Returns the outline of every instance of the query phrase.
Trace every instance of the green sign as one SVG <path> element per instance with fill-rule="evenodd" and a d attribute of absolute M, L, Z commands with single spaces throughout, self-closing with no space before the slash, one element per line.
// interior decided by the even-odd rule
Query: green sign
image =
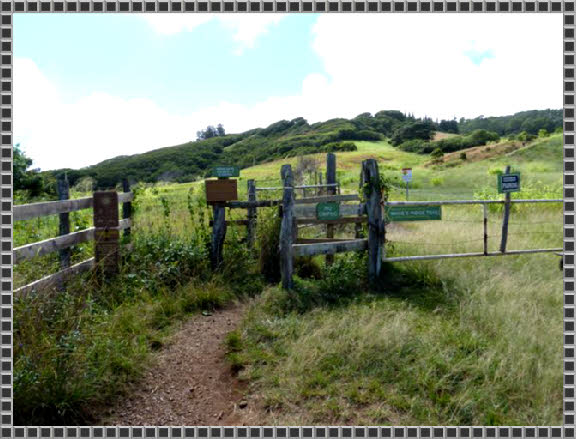
<path fill-rule="evenodd" d="M 516 192 L 520 191 L 520 173 L 512 173 L 510 174 L 502 174 L 498 175 L 498 193 L 503 193 Z"/>
<path fill-rule="evenodd" d="M 442 220 L 442 213 L 441 206 L 386 206 L 385 213 L 389 221 L 393 222 L 404 221 L 434 220 Z"/>
<path fill-rule="evenodd" d="M 316 207 L 316 216 L 318 220 L 336 220 L 340 218 L 340 204 L 336 202 L 324 202 L 322 203 L 318 203 Z"/>
<path fill-rule="evenodd" d="M 240 171 L 238 166 L 217 166 L 212 169 L 212 171 L 211 175 L 214 177 L 224 178 L 233 177 L 239 177 L 239 175 Z"/>

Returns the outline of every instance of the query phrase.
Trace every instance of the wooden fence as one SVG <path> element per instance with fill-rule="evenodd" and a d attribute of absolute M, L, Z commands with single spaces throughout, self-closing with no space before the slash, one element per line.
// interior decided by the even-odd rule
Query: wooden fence
<path fill-rule="evenodd" d="M 54 287 L 61 287 L 64 281 L 69 277 L 96 267 L 101 269 L 107 274 L 115 274 L 118 270 L 119 233 L 122 229 L 125 237 L 130 237 L 132 223 L 131 214 L 131 202 L 135 196 L 130 190 L 127 180 L 123 184 L 124 192 L 119 194 L 115 191 L 100 191 L 94 192 L 92 197 L 71 200 L 67 199 L 69 193 L 67 180 L 59 179 L 58 184 L 59 201 L 53 201 L 14 206 L 13 215 L 16 222 L 55 214 L 59 215 L 59 236 L 38 242 L 28 244 L 15 248 L 13 252 L 14 265 L 35 257 L 57 252 L 60 254 L 60 271 L 21 287 L 14 291 L 14 297 L 24 296 L 32 291 Z M 69 212 L 93 208 L 94 227 L 80 231 L 70 233 Z M 70 246 L 94 240 L 94 257 L 70 266 Z M 119 220 L 118 202 L 123 204 L 122 219 Z"/>

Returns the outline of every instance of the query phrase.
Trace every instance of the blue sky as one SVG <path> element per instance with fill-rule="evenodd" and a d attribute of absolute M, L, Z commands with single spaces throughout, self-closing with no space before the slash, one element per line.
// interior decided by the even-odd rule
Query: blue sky
<path fill-rule="evenodd" d="M 136 15 L 62 14 L 41 15 L 35 14 L 20 15 L 15 14 L 15 56 L 33 59 L 43 71 L 63 92 L 64 101 L 69 103 L 92 91 L 96 90 L 127 98 L 150 98 L 162 107 L 180 111 L 192 111 L 222 100 L 239 101 L 249 106 L 273 94 L 293 94 L 299 92 L 303 78 L 311 71 L 322 72 L 322 64 L 310 46 L 311 28 L 317 17 L 311 15 L 289 16 L 283 19 L 265 39 L 258 40 L 255 49 L 246 51 L 240 57 L 234 54 L 234 45 L 230 43 L 232 31 L 216 21 L 201 24 L 192 32 L 184 32 L 172 35 L 160 35 L 147 23 Z M 44 29 L 40 39 L 37 29 Z"/>
<path fill-rule="evenodd" d="M 311 123 L 335 117 L 353 117 L 359 113 L 393 109 L 441 118 L 503 115 L 529 109 L 562 108 L 562 16 L 556 14 L 150 14 L 14 14 L 14 138 L 41 169 L 86 166 L 122 154 L 132 154 L 194 140 L 196 131 L 222 122 L 228 132 L 239 132 L 285 119 L 304 117 Z"/>

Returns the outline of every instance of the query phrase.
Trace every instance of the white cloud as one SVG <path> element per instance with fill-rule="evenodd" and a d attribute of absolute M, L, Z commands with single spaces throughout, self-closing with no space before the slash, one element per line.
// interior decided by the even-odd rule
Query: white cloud
<path fill-rule="evenodd" d="M 445 15 L 359 15 L 337 14 L 321 16 L 314 27 L 314 49 L 322 60 L 328 77 L 331 93 L 339 95 L 347 105 L 340 105 L 344 115 L 352 116 L 358 112 L 392 108 L 440 117 L 490 115 L 501 115 L 532 108 L 561 108 L 561 67 L 562 63 L 561 32 L 561 17 L 549 15 Z M 490 52 L 492 56 L 477 65 L 466 55 L 471 52 Z"/>
<path fill-rule="evenodd" d="M 265 126 L 278 120 L 304 116 L 310 123 L 336 117 L 351 117 L 366 111 L 373 113 L 383 109 L 394 109 L 441 118 L 505 115 L 526 109 L 562 108 L 562 28 L 560 15 L 504 15 L 361 15 L 331 14 L 320 16 L 313 30 L 313 47 L 323 63 L 325 72 L 312 72 L 303 79 L 300 92 L 292 96 L 274 96 L 252 105 L 235 102 L 220 102 L 190 114 L 176 114 L 160 107 L 149 99 L 127 99 L 94 92 L 72 103 L 64 103 L 56 87 L 30 59 L 16 59 L 14 69 L 14 128 L 15 138 L 42 169 L 85 166 L 119 155 L 133 154 L 194 140 L 197 129 L 221 122 L 229 133 Z M 480 53 L 489 51 L 493 56 L 476 65 L 467 55 L 470 51 Z M 252 22 L 240 23 L 245 16 L 232 18 L 226 25 L 239 29 L 256 25 Z M 238 41 L 248 42 L 261 31 L 239 31 Z"/>
<path fill-rule="evenodd" d="M 205 23 L 212 21 L 217 21 L 226 29 L 233 34 L 232 38 L 237 43 L 233 53 L 240 56 L 246 49 L 250 49 L 254 47 L 257 39 L 267 33 L 271 27 L 278 24 L 287 14 L 245 14 L 237 13 L 235 14 L 144 14 L 141 16 L 157 33 L 165 35 L 171 35 L 187 31 L 192 31 L 197 27 Z"/>

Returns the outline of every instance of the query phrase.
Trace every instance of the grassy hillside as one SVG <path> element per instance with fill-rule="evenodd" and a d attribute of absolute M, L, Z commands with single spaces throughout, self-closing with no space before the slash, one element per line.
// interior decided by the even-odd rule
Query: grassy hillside
<path fill-rule="evenodd" d="M 240 328 L 228 337 L 229 363 L 245 383 L 246 397 L 255 412 L 253 424 L 448 425 L 556 425 L 562 421 L 562 279 L 557 256 L 549 254 L 410 262 L 387 265 L 378 288 L 368 288 L 364 255 L 337 255 L 334 266 L 326 267 L 322 257 L 296 261 L 296 290 L 288 295 L 261 274 L 262 267 L 275 258 L 278 218 L 277 208 L 259 209 L 256 251 L 250 251 L 243 241 L 246 231 L 240 226 L 228 227 L 222 273 L 211 272 L 208 262 L 211 211 L 206 205 L 202 181 L 179 183 L 143 183 L 135 185 L 133 250 L 124 260 L 121 275 L 103 287 L 89 277 L 80 277 L 66 292 L 15 301 L 14 370 L 15 411 L 21 421 L 42 424 L 90 423 L 85 409 L 106 404 L 138 379 L 177 322 L 198 311 L 211 311 L 236 297 L 257 296 Z M 386 140 L 354 141 L 357 151 L 337 152 L 337 175 L 344 193 L 357 193 L 361 161 L 376 157 L 380 171 L 397 182 L 390 199 L 403 201 L 405 194 L 399 169 L 412 166 L 411 200 L 496 198 L 496 176 L 507 164 L 522 174 L 522 191 L 512 196 L 522 198 L 562 198 L 562 135 L 553 135 L 520 145 L 505 140 L 467 150 L 471 159 L 446 156 L 444 162 L 430 163 L 430 156 L 403 151 Z M 479 251 L 483 246 L 481 206 L 444 206 L 442 221 L 394 224 L 387 228 L 387 254 L 399 256 Z M 562 247 L 562 208 L 562 204 L 514 207 L 511 212 L 509 242 L 510 249 Z M 193 156 L 183 157 L 193 146 L 182 145 L 181 150 L 168 148 L 143 155 L 112 160 L 100 169 L 126 173 L 125 162 L 152 174 L 166 156 L 176 163 L 198 163 Z M 258 186 L 280 185 L 280 165 L 291 162 L 296 170 L 300 158 L 279 154 L 242 170 L 239 180 L 240 199 L 246 199 L 246 179 L 255 178 Z M 58 235 L 58 216 L 14 223 L 15 246 Z M 57 270 L 58 253 L 17 264 L 13 281 L 17 287 Z M 253 131 L 231 143 L 228 136 L 204 141 L 206 155 L 221 147 L 221 157 L 246 156 L 250 142 L 265 144 Z M 318 137 L 350 122 L 336 119 L 327 125 L 278 127 L 286 132 L 272 145 L 301 139 L 299 130 L 315 129 Z M 489 209 L 489 250 L 498 247 L 502 219 L 500 209 Z M 71 228 L 75 231 L 91 226 L 91 210 L 71 213 Z M 74 263 L 93 255 L 90 244 L 73 247 L 72 258 Z M 300 237 L 324 237 L 327 232 L 319 226 L 301 229 Z M 352 226 L 336 227 L 335 237 L 353 237 Z M 246 219 L 246 210 L 228 210 L 227 219 Z M 326 170 L 324 153 L 305 155 L 318 160 L 318 170 Z M 259 197 L 278 198 L 280 193 L 259 193 Z M 73 198 L 88 195 L 72 191 Z"/>
<path fill-rule="evenodd" d="M 429 153 L 439 147 L 447 152 L 484 144 L 501 136 L 514 136 L 525 139 L 537 134 L 543 129 L 551 132 L 562 127 L 561 110 L 530 111 L 497 118 L 482 118 L 435 122 L 428 118 L 418 119 L 393 110 L 379 112 L 374 115 L 363 113 L 352 119 L 338 118 L 312 124 L 301 118 L 276 122 L 265 128 L 257 128 L 238 134 L 213 137 L 205 140 L 193 141 L 130 156 L 120 156 L 80 170 L 64 169 L 47 172 L 47 176 L 52 179 L 66 171 L 70 182 L 74 184 L 86 177 L 93 178 L 98 189 L 113 187 L 125 177 L 135 182 L 190 182 L 206 176 L 211 167 L 221 164 L 233 164 L 246 168 L 280 159 L 330 151 L 345 150 L 341 142 L 389 140 L 391 144 L 408 151 Z"/>

